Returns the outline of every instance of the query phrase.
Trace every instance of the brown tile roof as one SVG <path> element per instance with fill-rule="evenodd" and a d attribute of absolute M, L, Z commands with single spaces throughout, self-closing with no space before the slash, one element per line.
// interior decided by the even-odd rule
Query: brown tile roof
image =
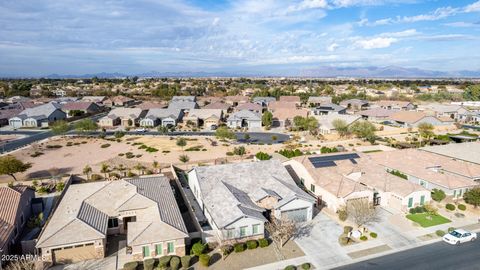
<path fill-rule="evenodd" d="M 280 96 L 279 99 L 280 102 L 291 102 L 300 103 L 301 101 L 299 96 Z"/>
<path fill-rule="evenodd" d="M 147 110 L 157 108 L 163 108 L 167 107 L 167 104 L 163 102 L 156 102 L 147 101 L 143 102 L 136 107 L 141 109 L 143 110 Z"/>
<path fill-rule="evenodd" d="M 256 103 L 252 103 L 248 102 L 249 103 L 245 103 L 238 105 L 236 109 L 239 110 L 247 110 L 256 111 L 260 111 L 262 110 L 262 106 Z"/>
<path fill-rule="evenodd" d="M 275 101 L 273 101 L 268 104 L 268 108 L 273 111 L 279 109 L 294 109 L 296 108 L 296 104 L 293 102 Z"/>
<path fill-rule="evenodd" d="M 11 188 L 9 187 L 0 187 L 0 248 L 4 246 L 5 242 L 9 240 L 8 239 L 12 232 L 14 228 L 18 210 L 22 195 L 30 187 L 24 186 L 15 186 Z"/>
<path fill-rule="evenodd" d="M 402 108 L 407 106 L 412 103 L 411 102 L 405 101 L 387 100 L 381 100 L 375 103 L 380 106 L 397 106 Z"/>
<path fill-rule="evenodd" d="M 216 109 L 227 110 L 232 106 L 226 103 L 220 102 L 216 101 L 218 102 L 211 103 L 202 107 L 205 109 Z"/>
<path fill-rule="evenodd" d="M 72 110 L 86 110 L 94 103 L 92 102 L 69 102 L 62 105 L 62 109 L 65 110 L 69 111 Z"/>
<path fill-rule="evenodd" d="M 415 123 L 419 121 L 427 116 L 426 114 L 422 112 L 412 111 L 398 111 L 391 115 L 390 114 L 390 119 L 395 121 L 407 123 Z"/>
<path fill-rule="evenodd" d="M 298 108 L 300 109 L 295 108 L 293 109 L 289 108 L 285 109 L 286 108 L 281 108 L 276 110 L 271 114 L 273 114 L 273 118 L 276 119 L 281 120 L 292 119 L 296 116 L 307 117 L 309 113 L 309 110 L 304 108 Z"/>

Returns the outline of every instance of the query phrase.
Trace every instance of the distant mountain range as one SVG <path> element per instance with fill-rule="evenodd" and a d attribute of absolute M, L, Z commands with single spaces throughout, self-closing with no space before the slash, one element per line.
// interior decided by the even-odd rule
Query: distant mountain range
<path fill-rule="evenodd" d="M 449 72 L 426 70 L 415 68 L 406 68 L 394 66 L 380 67 L 370 66 L 372 67 L 322 67 L 298 69 L 298 71 L 290 69 L 286 71 L 277 71 L 256 73 L 252 71 L 248 72 L 191 72 L 187 71 L 183 72 L 164 72 L 152 71 L 138 74 L 112 73 L 107 72 L 79 75 L 73 75 L 51 74 L 42 77 L 47 78 L 57 79 L 68 78 L 74 78 L 78 79 L 98 77 L 99 78 L 121 78 L 138 76 L 139 77 L 151 77 L 155 78 L 164 77 L 239 77 L 305 77 L 328 78 L 336 78 L 340 77 L 357 78 L 480 78 L 480 70 L 476 71 L 470 71 L 466 70 Z"/>

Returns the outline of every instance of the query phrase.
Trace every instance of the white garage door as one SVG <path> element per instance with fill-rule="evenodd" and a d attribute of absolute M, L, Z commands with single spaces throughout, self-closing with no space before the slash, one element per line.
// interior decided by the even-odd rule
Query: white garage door
<path fill-rule="evenodd" d="M 300 209 L 296 209 L 284 211 L 282 211 L 282 218 L 286 217 L 287 218 L 294 221 L 298 222 L 302 222 L 307 221 L 308 212 L 308 208 L 302 208 Z"/>
<path fill-rule="evenodd" d="M 53 259 L 55 263 L 60 264 L 65 264 L 77 262 L 92 259 L 94 259 L 96 256 L 95 250 L 93 244 L 86 245 L 81 245 L 73 247 L 65 247 L 67 248 L 53 250 Z"/>

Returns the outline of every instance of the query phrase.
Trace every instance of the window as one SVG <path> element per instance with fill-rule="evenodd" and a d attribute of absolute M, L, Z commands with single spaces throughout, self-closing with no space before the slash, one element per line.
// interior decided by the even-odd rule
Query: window
<path fill-rule="evenodd" d="M 425 196 L 423 194 L 420 199 L 420 205 L 424 205 L 425 200 Z"/>
<path fill-rule="evenodd" d="M 252 226 L 252 230 L 253 234 L 258 234 L 259 232 L 259 226 L 261 225 L 258 224 L 256 224 Z"/>
<path fill-rule="evenodd" d="M 461 197 L 462 195 L 462 191 L 464 190 L 460 189 L 459 192 L 458 197 Z"/>
<path fill-rule="evenodd" d="M 229 239 L 234 237 L 234 230 L 232 229 L 228 229 L 227 232 L 227 238 Z"/>
<path fill-rule="evenodd" d="M 118 227 L 118 219 L 116 218 L 109 218 L 108 223 L 108 228 L 114 228 Z"/>
<path fill-rule="evenodd" d="M 408 202 L 408 206 L 410 209 L 413 205 L 413 198 L 409 198 Z"/>
<path fill-rule="evenodd" d="M 240 237 L 242 237 L 246 236 L 246 233 L 247 227 L 245 226 L 241 227 L 240 228 Z"/>
<path fill-rule="evenodd" d="M 155 247 L 156 255 L 162 255 L 163 253 L 163 245 L 161 244 L 156 244 Z"/>
<path fill-rule="evenodd" d="M 167 244 L 167 253 L 169 253 L 169 254 L 174 252 L 174 242 L 170 242 L 168 243 Z"/>
<path fill-rule="evenodd" d="M 453 195 L 453 197 L 456 197 L 456 190 L 454 190 Z"/>
<path fill-rule="evenodd" d="M 150 253 L 149 246 L 143 246 L 143 257 L 150 257 Z"/>
<path fill-rule="evenodd" d="M 312 192 L 315 192 L 315 185 L 313 184 L 311 184 L 310 189 Z"/>

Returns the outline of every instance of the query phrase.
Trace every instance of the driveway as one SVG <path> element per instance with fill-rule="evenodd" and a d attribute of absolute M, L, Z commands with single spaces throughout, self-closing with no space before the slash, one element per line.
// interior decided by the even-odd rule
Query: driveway
<path fill-rule="evenodd" d="M 315 265 L 319 270 L 322 267 L 326 267 L 329 265 L 343 263 L 347 262 L 351 260 L 344 250 L 338 242 L 338 238 L 343 232 L 343 228 L 338 224 L 324 214 L 320 212 L 314 219 L 303 227 L 295 241 L 309 259 L 309 261 Z"/>
<path fill-rule="evenodd" d="M 408 232 L 403 232 L 401 228 L 395 225 L 395 219 L 396 215 L 400 215 L 404 216 L 404 214 L 397 214 L 388 212 L 382 208 L 378 208 L 379 213 L 380 221 L 367 226 L 372 232 L 376 232 L 378 235 L 378 239 L 380 240 L 393 249 L 400 248 L 413 244 L 417 241 L 415 236 L 408 235 Z"/>

